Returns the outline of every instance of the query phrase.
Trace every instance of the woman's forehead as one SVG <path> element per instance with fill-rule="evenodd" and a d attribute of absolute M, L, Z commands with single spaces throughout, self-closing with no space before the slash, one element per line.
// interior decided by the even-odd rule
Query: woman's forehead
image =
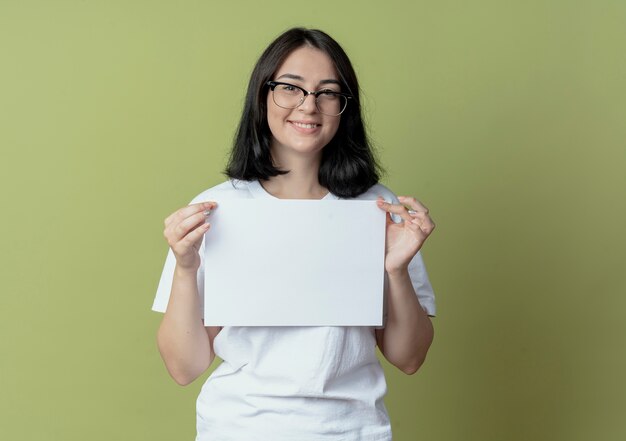
<path fill-rule="evenodd" d="M 274 79 L 281 77 L 303 82 L 311 81 L 316 83 L 327 82 L 323 80 L 333 80 L 338 81 L 338 77 L 334 63 L 330 57 L 324 52 L 316 48 L 307 46 L 303 46 L 291 52 L 284 60 L 275 73 Z"/>

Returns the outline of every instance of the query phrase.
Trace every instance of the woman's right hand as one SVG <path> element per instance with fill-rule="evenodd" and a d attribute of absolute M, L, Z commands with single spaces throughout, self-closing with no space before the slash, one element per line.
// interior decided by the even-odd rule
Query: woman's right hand
<path fill-rule="evenodd" d="M 164 232 L 164 236 L 173 252 L 176 258 L 177 267 L 181 269 L 198 271 L 200 263 L 199 249 L 204 235 L 210 227 L 207 218 L 211 211 L 217 207 L 216 202 L 204 202 L 186 206 L 176 211 L 166 218 L 164 222 L 165 226 Z"/>

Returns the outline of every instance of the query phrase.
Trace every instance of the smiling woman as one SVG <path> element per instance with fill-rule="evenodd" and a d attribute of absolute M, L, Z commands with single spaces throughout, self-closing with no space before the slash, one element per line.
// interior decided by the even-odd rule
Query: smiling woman
<path fill-rule="evenodd" d="M 278 84 L 267 97 L 267 121 L 273 137 L 270 147 L 274 161 L 279 166 L 297 161 L 304 161 L 320 164 L 322 149 L 330 142 L 337 132 L 340 122 L 338 99 L 322 98 L 323 107 L 328 107 L 335 115 L 324 114 L 320 110 L 319 98 L 325 95 L 306 92 L 305 87 L 317 91 L 329 91 L 334 98 L 341 90 L 333 62 L 323 51 L 312 47 L 305 46 L 293 51 L 278 68 L 274 78 L 278 80 L 290 78 L 295 84 Z M 292 103 L 291 109 L 278 103 Z"/>
<path fill-rule="evenodd" d="M 362 119 L 358 80 L 349 58 L 338 43 L 325 33 L 316 30 L 294 29 L 284 33 L 268 46 L 255 65 L 248 86 L 244 108 L 226 173 L 231 179 L 248 180 L 260 180 L 266 185 L 273 185 L 270 181 L 277 177 L 279 182 L 287 173 L 287 164 L 277 164 L 270 150 L 274 137 L 269 125 L 268 113 L 272 105 L 279 106 L 274 99 L 270 101 L 272 82 L 282 82 L 317 92 L 323 90 L 340 91 L 346 98 L 346 105 L 338 118 L 338 128 L 334 136 L 323 149 L 319 169 L 308 178 L 315 184 L 319 184 L 317 195 L 325 189 L 340 197 L 355 197 L 372 187 L 379 180 L 379 168 L 370 147 Z M 314 82 L 315 78 L 304 78 L 317 72 L 318 76 L 325 72 L 313 65 L 313 72 L 303 68 L 313 64 L 299 57 L 290 60 L 293 69 L 300 69 L 300 72 L 284 70 L 288 58 L 300 50 L 313 53 L 324 62 L 326 77 L 321 76 L 316 80 L 321 83 L 304 86 L 304 81 Z M 326 117 L 331 115 L 307 115 L 307 117 Z M 303 94 L 303 99 L 313 100 Z"/>
<path fill-rule="evenodd" d="M 189 384 L 207 369 L 217 354 L 223 361 L 204 384 L 197 403 L 197 441 L 254 439 L 265 440 L 390 441 L 392 432 L 383 399 L 387 389 L 383 371 L 374 351 L 377 346 L 388 361 L 405 373 L 412 374 L 422 365 L 434 335 L 429 315 L 435 315 L 434 297 L 419 250 L 434 227 L 426 208 L 414 198 L 399 198 L 378 182 L 379 172 L 362 123 L 357 77 L 345 52 L 330 36 L 320 31 L 296 28 L 283 33 L 263 52 L 251 76 L 242 117 L 226 173 L 230 180 L 201 193 L 187 206 L 176 211 L 165 220 L 165 235 L 170 249 L 153 308 L 165 313 L 158 334 L 159 350 L 172 377 L 180 384 Z M 204 291 L 203 251 L 210 246 L 210 224 L 210 214 L 220 200 L 253 198 L 374 200 L 387 215 L 384 271 L 387 277 L 385 327 L 378 328 L 363 326 L 205 327 L 201 317 Z M 297 298 L 298 286 L 292 286 L 293 296 Z"/>

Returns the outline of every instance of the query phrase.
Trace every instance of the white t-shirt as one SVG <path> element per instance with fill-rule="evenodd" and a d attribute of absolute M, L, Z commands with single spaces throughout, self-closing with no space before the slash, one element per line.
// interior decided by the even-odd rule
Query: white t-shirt
<path fill-rule="evenodd" d="M 391 441 L 389 419 L 383 401 L 386 390 L 384 374 L 375 352 L 376 345 L 374 327 L 224 327 L 214 340 L 214 351 L 223 361 L 205 382 L 197 401 L 197 441 Z M 191 203 L 229 199 L 274 198 L 256 181 L 226 181 L 198 195 Z M 435 315 L 434 294 L 419 252 L 409 265 L 409 272 L 421 306 L 431 316 Z M 163 312 L 167 309 L 176 259 L 170 249 L 162 274 L 152 310 Z M 399 203 L 394 194 L 380 183 L 354 199 L 375 200 L 379 196 L 390 202 Z M 198 270 L 198 289 L 202 301 L 204 289 L 203 264 Z M 323 199 L 341 199 L 330 193 Z M 203 258 L 204 241 L 199 252 Z"/>

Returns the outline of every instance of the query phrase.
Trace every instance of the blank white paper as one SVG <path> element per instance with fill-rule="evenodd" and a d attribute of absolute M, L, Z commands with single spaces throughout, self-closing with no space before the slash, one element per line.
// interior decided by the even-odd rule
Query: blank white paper
<path fill-rule="evenodd" d="M 205 237 L 205 307 L 204 314 L 205 326 L 382 326 L 383 311 L 385 226 L 385 213 L 372 201 L 246 199 L 218 201 L 219 206 L 210 216 L 211 227 Z"/>

